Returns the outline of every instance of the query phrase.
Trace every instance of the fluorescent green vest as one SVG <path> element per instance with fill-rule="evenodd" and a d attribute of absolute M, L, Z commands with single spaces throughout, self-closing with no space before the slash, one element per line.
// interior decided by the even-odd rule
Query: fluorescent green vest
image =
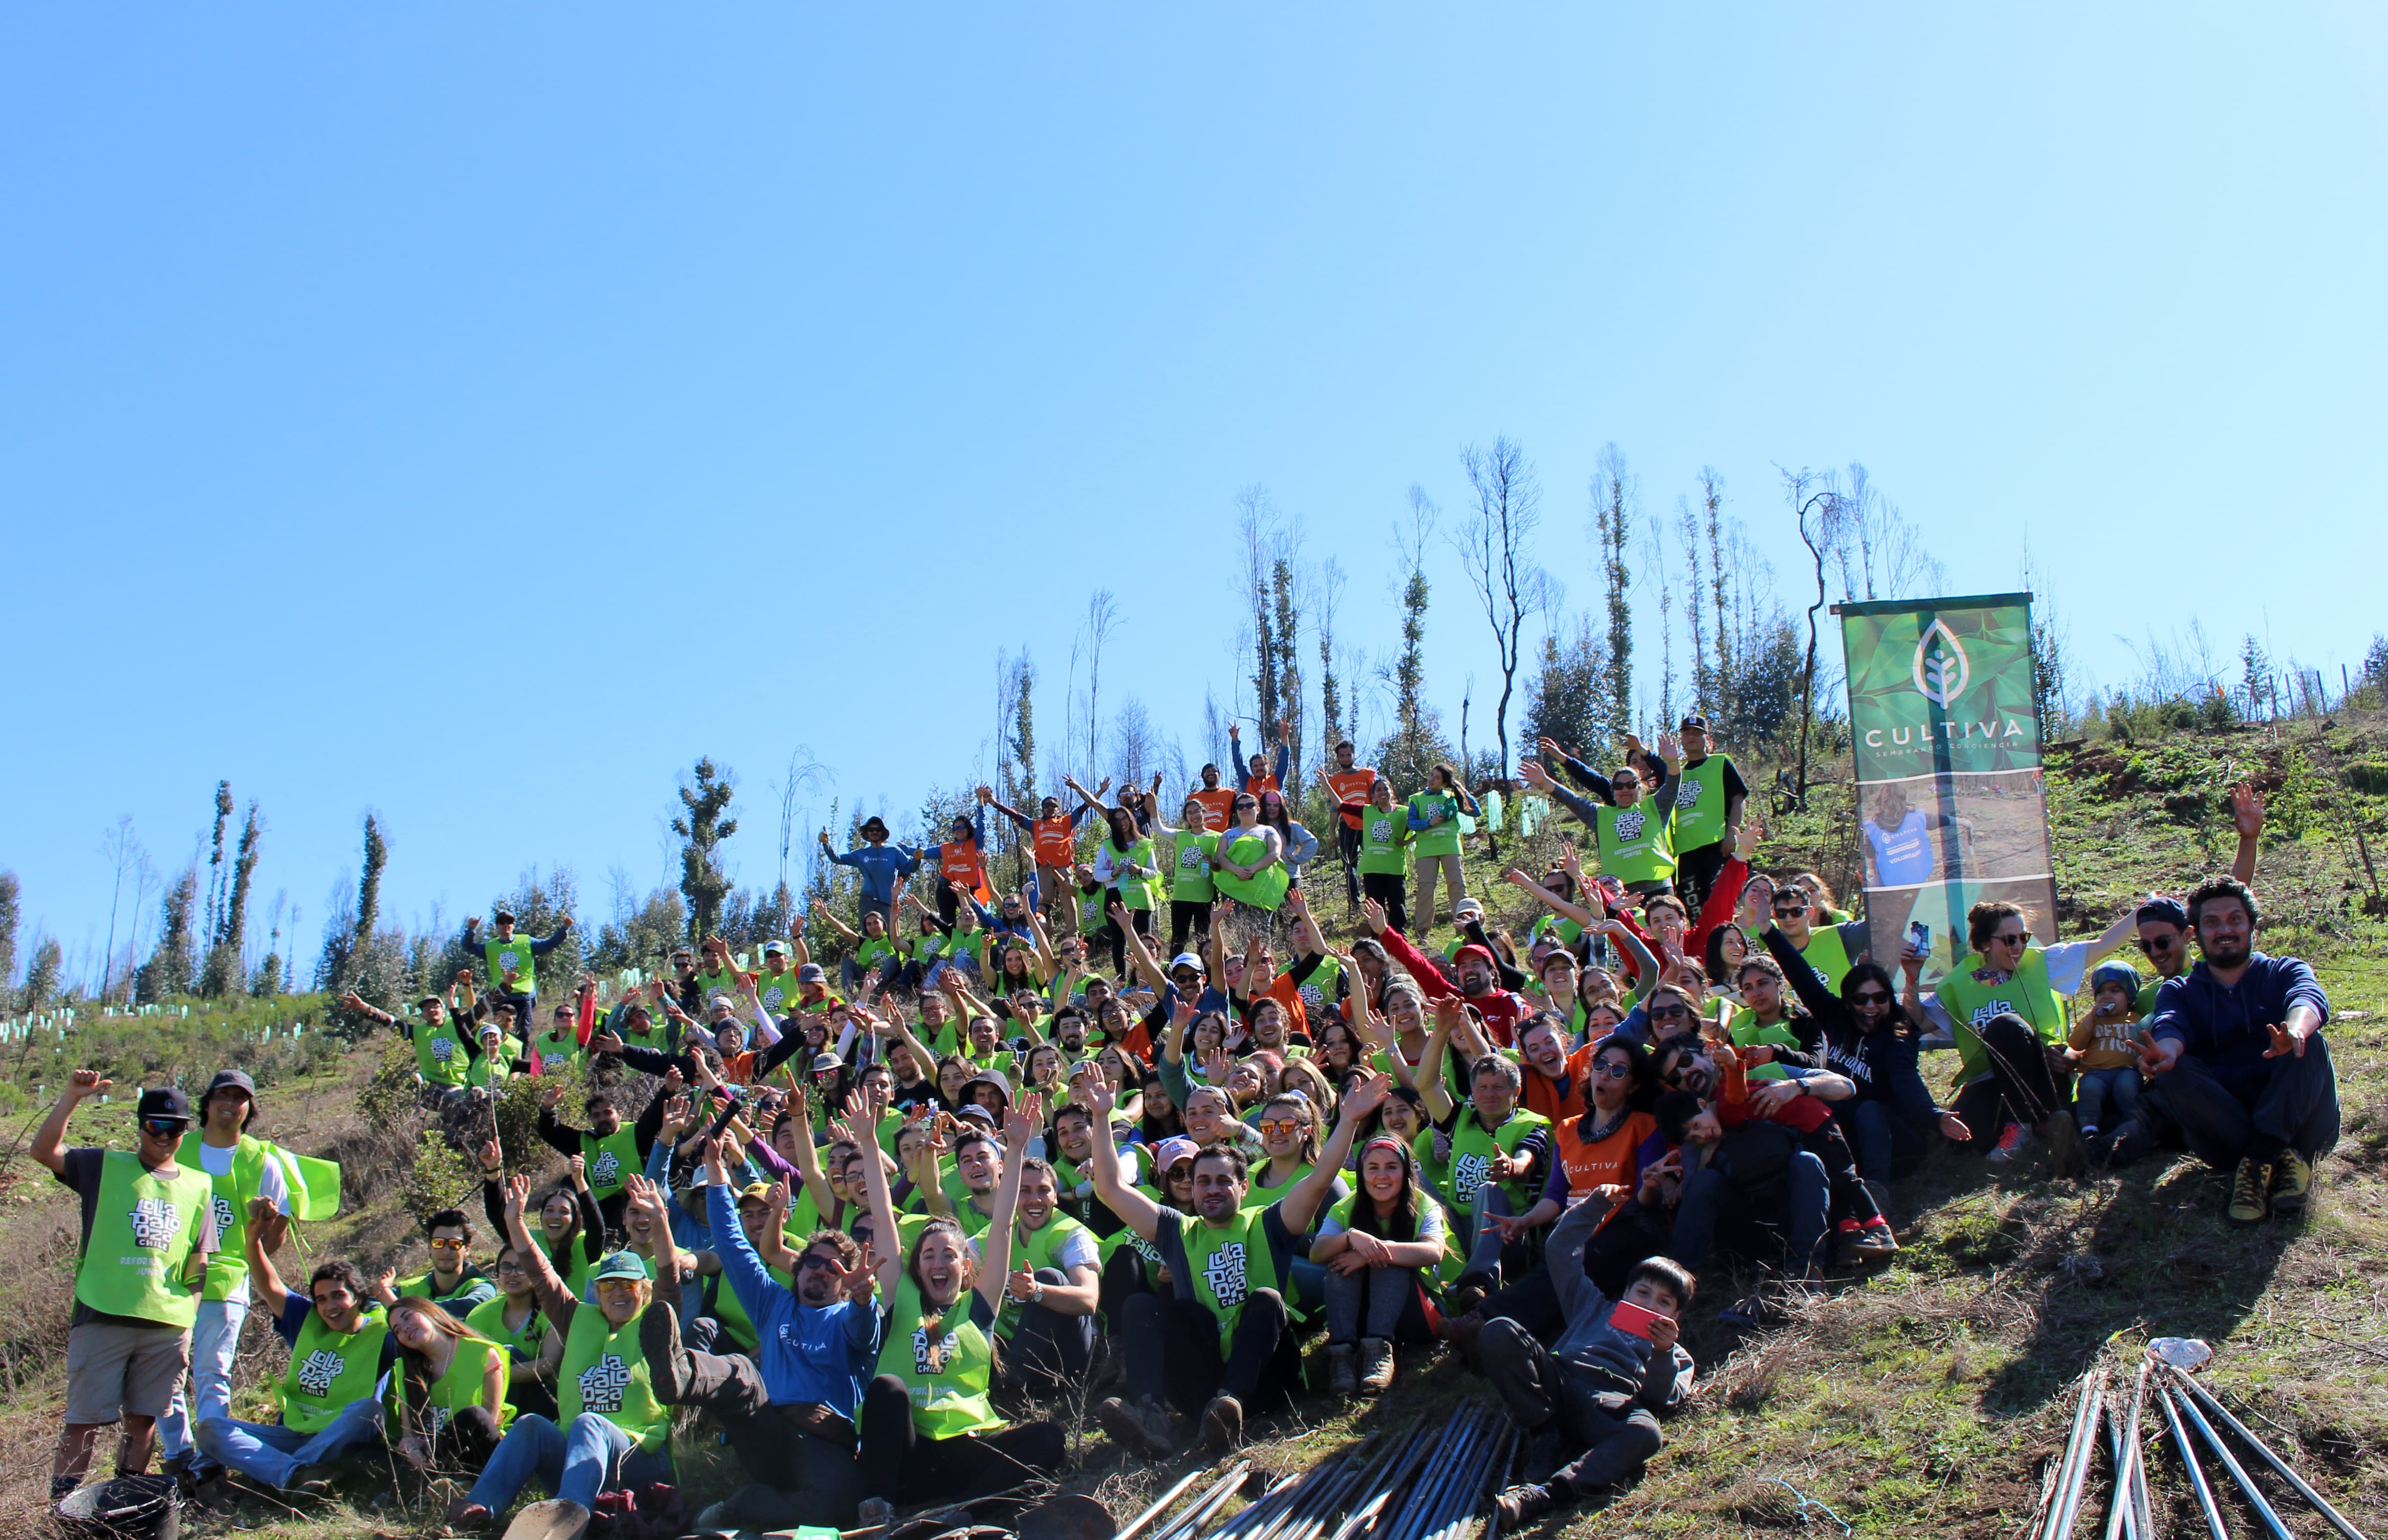
<path fill-rule="evenodd" d="M 1303 1003 L 1305 1012 L 1313 1021 L 1317 1020 L 1320 1012 L 1332 1009 L 1335 999 L 1335 988 L 1341 976 L 1341 964 L 1333 955 L 1325 955 L 1298 987 L 1298 993 Z"/>
<path fill-rule="evenodd" d="M 421 1297 L 438 1305 L 445 1304 L 490 1280 L 474 1268 L 468 1267 L 460 1272 L 456 1289 L 443 1295 L 434 1292 L 434 1275 L 428 1272 L 400 1281 L 395 1292 L 401 1297 Z"/>
<path fill-rule="evenodd" d="M 438 1028 L 417 1022 L 412 1032 L 420 1076 L 427 1083 L 446 1087 L 463 1086 L 468 1056 L 452 1017 L 444 1015 Z"/>
<path fill-rule="evenodd" d="M 1102 932 L 1107 923 L 1108 891 L 1099 887 L 1090 892 L 1083 888 L 1073 887 L 1078 932 L 1083 937 Z"/>
<path fill-rule="evenodd" d="M 495 1354 L 511 1396 L 511 1360 L 502 1345 L 482 1338 L 468 1336 L 457 1341 L 448 1369 L 429 1386 L 419 1415 L 425 1433 L 435 1438 L 458 1413 L 480 1403 L 486 1362 Z M 511 1424 L 515 1409 L 510 1398 L 500 1402 L 499 1421 L 502 1429 Z M 400 1395 L 392 1394 L 389 1423 L 398 1427 L 396 1409 Z"/>
<path fill-rule="evenodd" d="M 111 1151 L 103 1154 L 101 1180 L 90 1237 L 77 1273 L 75 1299 L 97 1311 L 187 1330 L 196 1322 L 199 1295 L 184 1284 L 184 1270 L 214 1194 L 211 1179 L 197 1166 L 179 1166 L 176 1176 L 164 1178 L 146 1169 L 133 1153 Z"/>
<path fill-rule="evenodd" d="M 1446 1190 L 1454 1206 L 1472 1208 L 1486 1179 L 1490 1162 L 1495 1154 L 1513 1155 L 1518 1144 L 1537 1129 L 1548 1126 L 1547 1118 L 1516 1108 L 1499 1127 L 1487 1131 L 1472 1104 L 1462 1111 L 1453 1133 L 1451 1172 Z M 1523 1214 L 1534 1200 L 1523 1185 L 1514 1180 L 1501 1184 L 1512 1203 L 1511 1213 Z"/>
<path fill-rule="evenodd" d="M 1183 1228 L 1184 1249 L 1193 1276 L 1190 1281 L 1199 1301 L 1220 1320 L 1219 1352 L 1226 1357 L 1244 1306 L 1253 1290 L 1279 1287 L 1263 1223 L 1268 1209 L 1243 1209 L 1226 1226 L 1215 1228 L 1197 1215 L 1188 1215 Z"/>
<path fill-rule="evenodd" d="M 558 1374 L 559 1422 L 565 1427 L 584 1412 L 601 1415 L 650 1453 L 662 1449 L 669 1437 L 672 1410 L 655 1401 L 639 1336 L 641 1317 L 635 1317 L 616 1331 L 594 1305 L 583 1305 L 574 1311 Z"/>
<path fill-rule="evenodd" d="M 380 1359 L 388 1327 L 379 1305 L 373 1306 L 361 1317 L 356 1330 L 346 1333 L 333 1331 L 312 1310 L 302 1322 L 280 1386 L 283 1426 L 300 1432 L 315 1433 L 329 1426 L 348 1406 L 371 1397 L 380 1373 Z"/>
<path fill-rule="evenodd" d="M 1271 1186 L 1261 1186 L 1256 1180 L 1249 1186 L 1242 1208 L 1247 1211 L 1262 1209 L 1284 1197 L 1301 1181 L 1315 1171 L 1315 1165 L 1303 1164 L 1299 1165 L 1293 1176 L 1283 1182 Z M 1255 1163 L 1251 1169 L 1255 1175 L 1264 1168 L 1266 1163 Z"/>
<path fill-rule="evenodd" d="M 203 1299 L 222 1302 L 244 1284 L 248 1275 L 244 1246 L 248 1201 L 260 1195 L 262 1167 L 275 1153 L 271 1144 L 242 1135 L 235 1148 L 232 1169 L 222 1177 L 211 1177 L 211 1205 L 219 1235 L 219 1250 L 210 1257 Z M 202 1172 L 198 1154 L 203 1137 L 196 1128 L 186 1134 L 177 1151 L 177 1164 L 186 1171 Z M 293 1183 L 293 1198 L 297 1198 L 298 1184 Z M 286 1182 L 291 1174 L 285 1165 Z M 293 1201 L 294 1213 L 300 1206 Z"/>
<path fill-rule="evenodd" d="M 1210 902 L 1216 896 L 1211 859 L 1218 837 L 1211 833 L 1189 829 L 1182 831 L 1175 836 L 1172 897 L 1176 902 Z"/>
<path fill-rule="evenodd" d="M 1721 842 L 1726 824 L 1725 771 L 1730 762 L 1725 756 L 1711 753 L 1696 767 L 1686 768 L 1678 778 L 1676 800 L 1670 812 L 1671 847 L 1678 852 L 1695 850 Z"/>
<path fill-rule="evenodd" d="M 1031 1274 L 1045 1267 L 1061 1267 L 1057 1258 L 1060 1249 L 1072 1236 L 1086 1232 L 1085 1225 L 1057 1210 L 1043 1227 L 1022 1237 L 1015 1223 L 1012 1270 L 1027 1269 Z M 1017 1327 L 1023 1307 L 1007 1296 L 1002 1310 L 998 1313 L 996 1329 L 1000 1337 L 1010 1338 Z"/>
<path fill-rule="evenodd" d="M 551 1031 L 533 1037 L 530 1044 L 532 1072 L 540 1076 L 566 1074 L 585 1059 L 585 1051 L 578 1043 L 577 1031 L 561 1033 Z"/>
<path fill-rule="evenodd" d="M 634 1125 L 625 1121 L 614 1133 L 601 1139 L 584 1130 L 582 1136 L 585 1173 L 591 1193 L 601 1201 L 624 1188 L 629 1176 L 643 1174 L 643 1163 L 639 1155 Z"/>
<path fill-rule="evenodd" d="M 1361 847 L 1356 870 L 1364 874 L 1400 875 L 1405 871 L 1403 848 L 1410 837 L 1406 821 L 1400 809 L 1385 810 L 1369 804 L 1361 810 Z"/>
<path fill-rule="evenodd" d="M 1466 1255 L 1460 1251 L 1448 1212 L 1427 1191 L 1414 1187 L 1412 1203 L 1420 1230 L 1429 1209 L 1442 1217 L 1443 1255 L 1433 1267 L 1418 1269 L 1418 1278 L 1428 1290 L 1438 1294 L 1454 1281 L 1465 1268 Z M 1364 1194 L 1357 1191 L 1334 1205 L 1327 1215 L 1348 1234 L 1353 1228 L 1352 1219 Z"/>
<path fill-rule="evenodd" d="M 1802 959 L 1823 977 L 1827 988 L 1836 992 L 1852 964 L 1835 925 L 1826 925 L 1811 929 L 1809 944 L 1799 951 Z"/>
<path fill-rule="evenodd" d="M 1123 905 L 1132 910 L 1150 910 L 1154 906 L 1152 879 L 1121 873 L 1116 869 L 1116 863 L 1123 861 L 1142 867 L 1152 868 L 1158 865 L 1154 843 L 1149 836 L 1139 839 L 1124 853 L 1106 840 L 1106 846 L 1111 849 L 1115 866 L 1113 885 L 1120 893 Z"/>
<path fill-rule="evenodd" d="M 465 1086 L 493 1091 L 502 1088 L 512 1074 L 512 1067 L 520 1056 L 521 1049 L 518 1041 L 511 1037 L 502 1037 L 495 1054 L 486 1052 L 467 1063 L 463 1078 Z"/>
<path fill-rule="evenodd" d="M 1977 1033 L 1996 1015 L 2012 1012 L 2028 1021 L 2041 1042 L 2064 1043 L 2068 1034 L 2064 1002 L 2049 983 L 2045 952 L 2036 945 L 2027 947 L 2015 973 L 2002 983 L 1989 984 L 1974 977 L 1986 964 L 1979 954 L 1968 954 L 1940 984 L 1937 994 L 1952 1023 L 1965 1081 L 1988 1073 L 1988 1052 Z"/>
<path fill-rule="evenodd" d="M 946 1311 L 934 1331 L 922 1323 L 921 1303 L 917 1285 L 908 1273 L 899 1282 L 888 1329 L 877 1366 L 878 1372 L 903 1380 L 911 1401 L 914 1428 L 924 1436 L 942 1439 L 1003 1426 L 988 1400 L 994 1354 L 985 1335 L 971 1319 L 972 1297 L 966 1294 Z"/>
<path fill-rule="evenodd" d="M 1753 1010 L 1744 1008 L 1736 1012 L 1729 1026 L 1729 1037 L 1736 1047 L 1768 1046 L 1798 1049 L 1800 1045 L 1797 1037 L 1782 1024 L 1760 1025 Z M 1747 1078 L 1754 1080 L 1781 1080 L 1787 1072 L 1781 1063 L 1771 1063 L 1747 1070 Z"/>
<path fill-rule="evenodd" d="M 1444 820 L 1429 827 L 1412 829 L 1413 855 L 1421 859 L 1459 854 L 1461 833 L 1458 821 L 1460 807 L 1456 799 L 1446 793 L 1418 792 L 1408 798 L 1407 807 L 1423 822 L 1440 811 Z"/>
<path fill-rule="evenodd" d="M 528 936 L 517 933 L 511 940 L 502 940 L 492 935 L 484 940 L 484 949 L 489 988 L 494 991 L 530 995 L 536 994 L 535 961 Z M 505 970 L 510 967 L 515 972 L 511 990 L 504 981 Z"/>
<path fill-rule="evenodd" d="M 506 1350 L 512 1358 L 536 1359 L 543 1350 L 548 1330 L 547 1316 L 534 1304 L 521 1326 L 510 1331 L 505 1325 L 506 1296 L 502 1294 L 474 1308 L 464 1320 L 470 1332 Z M 509 1367 L 509 1406 L 523 1388 L 512 1381 Z M 578 1296 L 580 1289 L 567 1279 L 566 1287 Z"/>
<path fill-rule="evenodd" d="M 1281 859 L 1248 881 L 1226 871 L 1214 871 L 1214 882 L 1218 890 L 1230 897 L 1267 912 L 1275 912 L 1281 904 L 1289 887 L 1289 875 Z M 1227 842 L 1226 859 L 1240 865 L 1249 864 L 1265 852 L 1265 843 L 1259 834 L 1231 834 L 1219 836 Z"/>
<path fill-rule="evenodd" d="M 1645 801 L 1622 809 L 1604 804 L 1594 806 L 1596 846 L 1602 872 L 1626 885 L 1670 879 L 1675 868 L 1673 849 L 1670 841 L 1668 821 L 1652 817 Z"/>

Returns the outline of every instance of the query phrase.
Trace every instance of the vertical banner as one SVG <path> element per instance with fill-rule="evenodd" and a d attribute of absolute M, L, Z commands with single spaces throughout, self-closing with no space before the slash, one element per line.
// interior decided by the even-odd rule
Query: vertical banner
<path fill-rule="evenodd" d="M 1861 847 L 1872 957 L 1894 969 L 1912 924 L 1929 926 L 1930 954 L 1922 986 L 1926 994 L 1966 953 L 1965 915 L 1975 902 L 2002 898 L 2024 906 L 2042 944 L 2055 940 L 2055 893 L 2030 663 L 2029 593 L 1840 605 L 1856 774 Z"/>

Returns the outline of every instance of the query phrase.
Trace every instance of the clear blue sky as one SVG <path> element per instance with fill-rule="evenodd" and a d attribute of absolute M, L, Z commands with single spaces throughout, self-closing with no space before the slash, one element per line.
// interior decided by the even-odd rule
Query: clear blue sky
<path fill-rule="evenodd" d="M 740 773 L 747 831 L 728 847 L 743 881 L 776 874 L 768 781 L 807 742 L 848 800 L 902 808 L 983 762 L 997 650 L 1030 648 L 1058 715 L 1074 618 L 1096 586 L 1125 599 L 1105 694 L 1138 697 L 1199 762 L 1202 688 L 1233 676 L 1232 494 L 1258 481 L 1350 575 L 1344 639 L 1381 656 L 1393 641 L 1389 527 L 1414 480 L 1455 507 L 1460 445 L 1505 432 L 1523 442 L 1545 487 L 1543 557 L 1580 602 L 1597 596 L 1585 523 L 1594 459 L 1615 439 L 1661 513 L 1708 463 L 1796 591 L 1775 467 L 1863 463 L 1926 534 L 1959 592 L 2013 588 L 2027 540 L 2086 668 L 2109 684 L 2135 671 L 2125 643 L 2201 622 L 2226 654 L 2244 630 L 2334 677 L 2378 627 L 2383 401 L 2383 13 L 2374 7 L 1476 7 L 1241 6 L 886 11 L 523 6 L 186 12 L 16 6 L 0 24 L 0 503 L 7 515 L 12 633 L 0 863 L 21 874 L 28 923 L 95 947 L 108 913 L 101 831 L 127 813 L 164 867 L 186 858 L 220 776 L 266 808 L 259 910 L 281 889 L 302 910 L 305 960 L 367 808 L 386 819 L 397 917 L 461 916 L 532 865 L 572 864 L 598 912 L 609 866 L 654 881 L 675 775 L 707 752 Z M 1429 637 L 1430 690 L 1448 713 L 1492 653 L 1445 558 Z"/>

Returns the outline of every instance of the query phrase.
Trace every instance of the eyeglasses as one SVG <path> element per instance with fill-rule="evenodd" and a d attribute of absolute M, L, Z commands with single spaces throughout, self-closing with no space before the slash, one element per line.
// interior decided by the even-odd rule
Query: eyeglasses
<path fill-rule="evenodd" d="M 1629 1064 L 1612 1061 L 1603 1061 L 1593 1065 L 1593 1073 L 1597 1075 L 1608 1078 L 1624 1078 L 1630 1076 L 1632 1070 Z"/>
<path fill-rule="evenodd" d="M 501 1276 L 510 1273 L 523 1273 L 527 1271 L 522 1263 L 510 1259 L 499 1261 L 496 1270 Z"/>
<path fill-rule="evenodd" d="M 1858 993 L 1848 997 L 1849 1003 L 1856 1006 L 1886 1006 L 1890 1002 L 1891 997 L 1888 993 L 1875 990 Z"/>
<path fill-rule="evenodd" d="M 469 1243 L 464 1240 L 434 1238 L 429 1241 L 428 1245 L 434 1250 L 461 1252 L 466 1249 Z"/>

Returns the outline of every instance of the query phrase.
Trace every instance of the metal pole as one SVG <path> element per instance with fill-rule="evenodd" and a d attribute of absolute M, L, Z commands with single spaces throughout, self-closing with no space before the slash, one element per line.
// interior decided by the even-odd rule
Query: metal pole
<path fill-rule="evenodd" d="M 2280 1477 L 2290 1483 L 2318 1513 L 2349 1540 L 2367 1540 L 2366 1536 L 2197 1382 L 2183 1375 L 2180 1381 L 2211 1413 L 2265 1459 Z"/>
<path fill-rule="evenodd" d="M 1165 1510 L 1188 1489 L 1196 1483 L 1206 1473 L 1206 1470 L 1199 1469 L 1183 1477 L 1156 1501 L 1118 1533 L 1114 1540 L 1131 1540 L 1142 1528 Z"/>
<path fill-rule="evenodd" d="M 2139 1367 L 2128 1417 L 2110 1408 L 2114 1431 L 2115 1498 L 2105 1534 L 2105 1540 L 2116 1540 L 2119 1534 L 2131 1540 L 2154 1540 L 2136 1504 L 2137 1476 L 2141 1456 L 2139 1425 L 2152 1367 L 2144 1358 Z"/>
<path fill-rule="evenodd" d="M 2160 1382 L 2156 1388 L 2157 1397 L 2174 1438 L 2177 1451 L 2190 1478 L 2191 1486 L 2206 1521 L 2212 1540 L 2229 1540 L 2229 1532 L 2217 1505 L 2212 1490 L 2197 1459 L 2192 1444 L 2181 1420 L 2169 1388 Z"/>
<path fill-rule="evenodd" d="M 1186 1533 L 1188 1519 L 1202 1511 L 1206 1506 L 1220 1499 L 1240 1483 L 1249 1466 L 1249 1461 L 1241 1462 L 1197 1496 L 1191 1505 L 1155 1533 L 1152 1540 L 1170 1540 Z"/>
<path fill-rule="evenodd" d="M 2084 1378 L 2081 1405 L 2073 1441 L 2067 1445 L 2067 1471 L 2060 1485 L 2054 1511 L 2043 1540 L 2066 1540 L 2073 1533 L 2087 1488 L 2089 1472 L 2094 1458 L 2101 1409 L 2103 1402 L 2104 1374 L 2100 1371 Z"/>
<path fill-rule="evenodd" d="M 2180 1398 L 2180 1409 L 2185 1419 L 2192 1425 L 2256 1510 L 2259 1519 L 2278 1540 L 2295 1540 L 2259 1489 L 2204 1419 L 2193 1402 L 2184 1394 Z"/>

